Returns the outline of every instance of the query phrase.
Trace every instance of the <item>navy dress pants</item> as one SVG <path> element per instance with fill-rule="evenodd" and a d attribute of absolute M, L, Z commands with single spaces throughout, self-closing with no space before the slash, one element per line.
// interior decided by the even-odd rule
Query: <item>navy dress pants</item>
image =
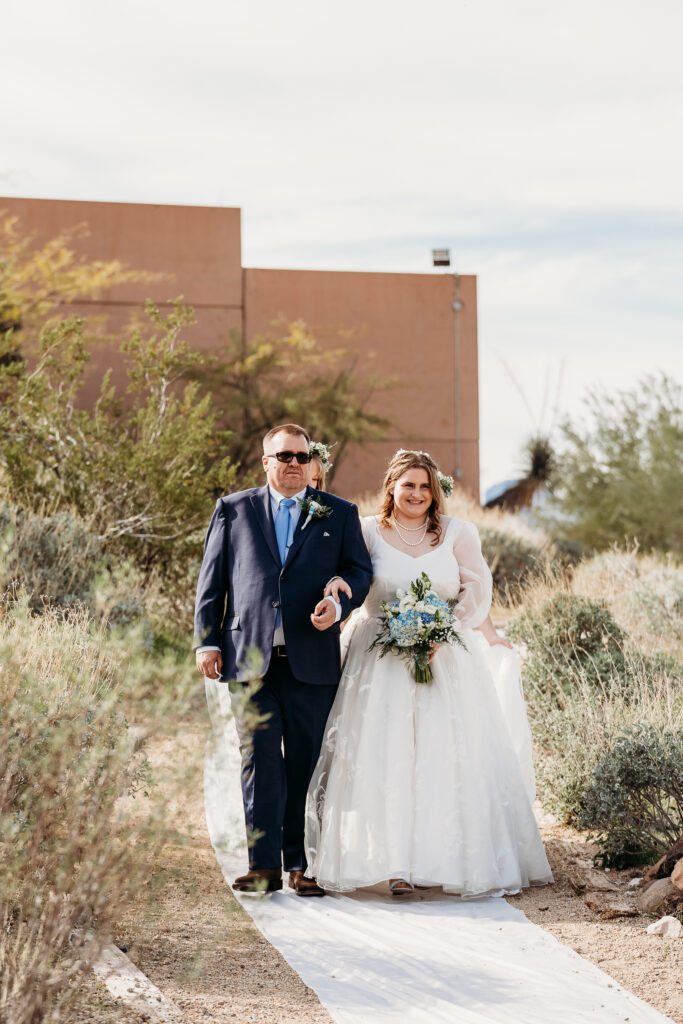
<path fill-rule="evenodd" d="M 304 843 L 305 804 L 308 787 L 320 752 L 326 724 L 338 687 L 299 682 L 292 674 L 288 659 L 274 654 L 260 689 L 251 700 L 262 715 L 269 715 L 268 720 L 252 732 L 240 718 L 235 718 L 242 757 L 241 780 L 251 868 L 277 868 L 283 866 L 286 871 L 306 870 Z"/>

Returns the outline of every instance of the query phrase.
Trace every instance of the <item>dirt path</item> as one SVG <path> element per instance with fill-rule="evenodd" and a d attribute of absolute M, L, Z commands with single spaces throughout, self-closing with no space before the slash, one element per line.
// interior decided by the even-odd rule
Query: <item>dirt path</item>
<path fill-rule="evenodd" d="M 315 996 L 260 933 L 232 895 L 217 866 L 204 821 L 201 773 L 205 729 L 203 711 L 199 709 L 189 717 L 181 741 L 159 740 L 150 745 L 149 757 L 158 772 L 181 759 L 194 770 L 192 782 L 180 798 L 169 800 L 168 813 L 178 831 L 178 842 L 163 849 L 156 872 L 137 902 L 124 917 L 114 938 L 118 945 L 127 945 L 130 958 L 184 1013 L 188 1024 L 211 1022 L 217 1024 L 238 1020 L 243 1024 L 314 1024 L 332 1021 Z M 683 940 L 672 941 L 645 934 L 648 919 L 639 917 L 606 921 L 599 919 L 561 877 L 557 884 L 509 898 L 511 903 L 525 912 L 529 918 L 594 963 L 620 983 L 678 1023 L 683 1024 Z M 549 823 L 543 826 L 544 838 L 560 844 L 582 842 L 582 836 Z M 132 1022 L 140 1018 L 114 1013 L 91 1019 Z M 625 889 L 630 875 L 614 873 L 610 876 Z"/>

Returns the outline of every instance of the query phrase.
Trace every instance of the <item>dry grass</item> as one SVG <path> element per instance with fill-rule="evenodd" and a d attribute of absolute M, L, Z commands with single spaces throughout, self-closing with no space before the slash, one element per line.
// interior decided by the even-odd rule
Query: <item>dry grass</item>
<path fill-rule="evenodd" d="M 620 550 L 616 548 L 585 561 L 578 566 L 571 581 L 571 592 L 594 598 L 607 600 L 615 618 L 626 632 L 632 646 L 648 651 L 658 650 L 678 657 L 683 657 L 683 569 L 666 556 L 651 554 L 639 554 L 637 549 Z"/>
<path fill-rule="evenodd" d="M 166 727 L 174 721 L 172 697 L 181 689 L 172 681 L 173 667 L 162 659 L 151 665 L 143 658 L 135 636 L 116 639 L 81 610 L 66 617 L 56 611 L 31 616 L 26 598 L 22 603 L 2 606 L 0 617 L 0 748 L 0 840 L 3 850 L 3 870 L 0 876 L 0 1018 L 8 1024 L 36 1024 L 43 1021 L 61 1021 L 75 994 L 75 979 L 81 967 L 83 932 L 92 928 L 96 937 L 88 956 L 95 955 L 131 895 L 148 872 L 154 853 L 166 835 L 162 808 L 144 794 L 149 782 L 146 763 L 124 713 L 142 699 L 148 731 L 163 720 Z M 131 794 L 136 794 L 135 813 L 129 810 Z M 153 680 L 157 688 L 152 702 L 149 698 Z"/>

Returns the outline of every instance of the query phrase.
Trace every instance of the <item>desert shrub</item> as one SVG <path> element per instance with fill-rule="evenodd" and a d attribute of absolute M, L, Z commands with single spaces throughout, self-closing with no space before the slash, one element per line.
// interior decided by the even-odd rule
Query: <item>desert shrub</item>
<path fill-rule="evenodd" d="M 606 603 L 559 591 L 536 606 L 525 610 L 507 626 L 509 638 L 526 646 L 527 654 L 524 670 L 525 681 L 544 701 L 562 707 L 578 682 L 599 690 L 602 684 L 623 686 L 628 679 L 624 658 L 624 633 L 614 619 Z"/>
<path fill-rule="evenodd" d="M 595 766 L 580 798 L 580 810 L 576 818 L 577 827 L 593 831 L 601 852 L 600 858 L 603 865 L 620 867 L 654 861 L 683 835 L 683 729 L 673 730 L 659 728 L 651 723 L 637 723 L 619 736 Z"/>
<path fill-rule="evenodd" d="M 582 818 L 587 791 L 596 768 L 627 730 L 646 723 L 659 733 L 680 730 L 683 726 L 683 690 L 680 685 L 681 666 L 674 658 L 625 651 L 622 669 L 603 674 L 599 679 L 582 664 L 574 664 L 571 688 L 561 691 L 562 700 L 549 700 L 546 692 L 531 686 L 526 687 L 530 722 L 535 741 L 537 781 L 542 802 L 563 820 L 576 826 Z"/>
<path fill-rule="evenodd" d="M 494 599 L 503 604 L 507 604 L 519 596 L 524 586 L 536 575 L 542 573 L 548 557 L 542 548 L 519 536 L 483 525 L 479 527 L 483 555 L 493 575 Z"/>
<path fill-rule="evenodd" d="M 176 662 L 170 669 L 164 658 L 145 659 L 134 632 L 123 638 L 95 623 L 85 610 L 72 610 L 68 616 L 47 608 L 40 616 L 31 615 L 26 598 L 0 606 L 0 794 L 0 848 L 3 852 L 0 879 L 0 1019 L 22 1024 L 66 1019 L 77 972 L 98 951 L 126 902 L 141 887 L 164 835 L 163 808 L 139 790 L 150 792 L 148 767 L 129 730 L 126 708 L 141 716 L 152 736 L 163 723 L 165 733 L 173 732 L 174 710 L 183 708 L 188 689 Z M 94 935 L 91 946 L 83 947 L 88 931 Z"/>
<path fill-rule="evenodd" d="M 0 674 L 0 757 L 4 771 L 0 788 L 0 838 L 4 851 L 0 890 L 0 1017 L 16 1024 L 27 1024 L 54 1017 L 68 1000 L 69 982 L 81 949 L 67 942 L 77 927 L 91 927 L 95 919 L 105 920 L 136 873 L 129 855 L 137 836 L 116 821 L 116 801 L 136 782 L 143 765 L 132 759 L 125 721 L 115 699 L 116 664 L 105 653 L 84 612 L 59 621 L 50 612 L 34 620 L 16 608 L 5 617 L 0 637 L 3 670 Z M 26 663 L 20 652 L 27 648 L 34 653 L 35 666 Z"/>
<path fill-rule="evenodd" d="M 44 516 L 7 505 L 0 505 L 0 590 L 20 589 L 27 593 L 32 610 L 38 610 L 45 606 L 67 608 L 88 605 L 101 552 L 99 540 L 88 528 L 85 522 L 66 511 Z"/>
<path fill-rule="evenodd" d="M 103 554 L 100 541 L 87 522 L 66 510 L 44 516 L 5 504 L 0 506 L 0 591 L 9 602 L 15 594 L 25 595 L 31 612 L 88 610 L 100 621 L 118 630 L 142 622 L 150 644 L 152 627 L 147 613 L 159 596 L 153 580 L 146 580 L 133 563 Z"/>

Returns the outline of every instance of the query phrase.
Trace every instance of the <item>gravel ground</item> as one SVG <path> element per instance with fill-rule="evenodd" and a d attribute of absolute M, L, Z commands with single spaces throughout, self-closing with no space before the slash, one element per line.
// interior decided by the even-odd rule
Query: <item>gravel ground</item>
<path fill-rule="evenodd" d="M 315 1024 L 332 1021 L 317 998 L 259 932 L 231 894 L 216 863 L 205 826 L 199 775 L 183 797 L 169 802 L 169 814 L 185 840 L 162 850 L 156 874 L 122 920 L 113 940 L 127 946 L 130 959 L 181 1009 L 188 1024 L 222 1024 L 238 1020 L 244 1024 Z M 534 922 L 597 965 L 618 982 L 677 1022 L 683 1024 L 683 940 L 668 940 L 645 933 L 651 919 L 640 916 L 603 921 L 563 879 L 561 853 L 564 843 L 570 850 L 585 842 L 582 836 L 547 819 L 542 826 L 557 884 L 527 891 L 508 900 Z M 74 1023 L 133 1024 L 142 1018 L 117 1006 L 92 979 L 87 981 Z M 155 742 L 148 752 L 153 764 L 161 766 L 182 757 L 200 767 L 203 745 L 203 716 L 197 712 L 188 723 L 181 742 L 166 740 Z M 609 877 L 625 891 L 632 872 L 612 872 Z M 98 1000 L 97 1015 L 88 1014 Z"/>

